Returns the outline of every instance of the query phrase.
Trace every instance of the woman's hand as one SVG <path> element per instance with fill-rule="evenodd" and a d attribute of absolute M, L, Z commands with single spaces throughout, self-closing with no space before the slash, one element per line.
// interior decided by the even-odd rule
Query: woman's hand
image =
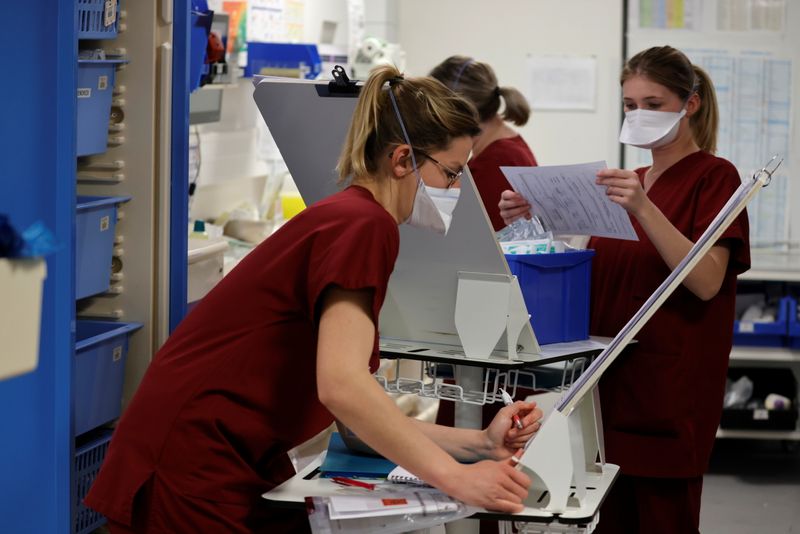
<path fill-rule="evenodd" d="M 501 409 L 496 415 L 490 425 L 483 431 L 489 443 L 489 457 L 499 460 L 507 459 L 526 444 L 531 437 L 539 430 L 543 413 L 533 402 L 529 403 L 518 401 Z M 518 415 L 523 425 L 523 429 L 517 429 L 512 418 L 514 414 Z"/>
<path fill-rule="evenodd" d="M 635 172 L 629 170 L 608 168 L 598 171 L 596 183 L 602 186 L 606 186 L 606 193 L 611 200 L 620 205 L 628 212 L 638 218 L 646 209 L 653 205 L 644 191 L 638 176 Z"/>
<path fill-rule="evenodd" d="M 509 225 L 515 220 L 521 217 L 530 218 L 530 204 L 519 194 L 513 191 L 508 190 L 501 192 L 501 199 L 499 203 L 500 214 L 505 224 Z"/>
<path fill-rule="evenodd" d="M 460 500 L 469 505 L 482 507 L 491 510 L 510 513 L 523 511 L 523 500 L 527 497 L 531 479 L 524 473 L 514 468 L 509 460 L 503 461 L 484 460 L 473 464 L 459 464 L 457 469 L 452 472 L 441 489 L 446 493 Z"/>

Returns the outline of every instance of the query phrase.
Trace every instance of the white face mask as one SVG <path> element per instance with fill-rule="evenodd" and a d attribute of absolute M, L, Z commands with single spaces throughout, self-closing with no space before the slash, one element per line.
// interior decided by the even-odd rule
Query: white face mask
<path fill-rule="evenodd" d="M 418 184 L 411 212 L 405 223 L 418 228 L 431 230 L 439 234 L 446 235 L 452 220 L 452 215 L 460 194 L 460 189 L 456 188 L 448 189 L 436 188 L 425 185 L 418 170 L 415 156 L 412 148 L 411 153 L 412 165 Z M 407 144 L 413 147 L 408 136 L 393 93 L 391 84 L 389 90 L 390 98 Z"/>
<path fill-rule="evenodd" d="M 685 108 L 679 112 L 672 112 L 638 109 L 626 112 L 619 138 L 620 142 L 626 144 L 646 149 L 661 147 L 671 142 L 676 138 L 679 128 L 680 121 L 686 114 Z"/>
<path fill-rule="evenodd" d="M 440 234 L 447 235 L 452 219 L 452 215 L 460 195 L 460 188 L 445 189 L 427 186 L 420 179 L 410 216 L 405 222 L 411 226 L 431 230 Z"/>

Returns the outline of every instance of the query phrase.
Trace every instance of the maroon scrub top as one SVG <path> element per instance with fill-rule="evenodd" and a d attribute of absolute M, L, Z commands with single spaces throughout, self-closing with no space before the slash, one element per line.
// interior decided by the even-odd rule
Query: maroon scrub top
<path fill-rule="evenodd" d="M 373 290 L 372 314 L 376 327 L 375 343 L 369 364 L 372 373 L 379 365 L 377 321 L 398 252 L 399 234 L 396 222 L 366 189 L 354 186 L 317 203 L 296 216 L 255 249 L 201 301 L 173 333 L 151 363 L 131 403 L 120 420 L 101 471 L 85 502 L 115 522 L 130 525 L 132 515 L 147 513 L 133 506 L 135 494 L 156 474 L 178 493 L 205 503 L 218 514 L 225 504 L 255 506 L 261 494 L 295 474 L 285 452 L 324 430 L 334 419 L 318 399 L 316 384 L 317 325 L 321 293 L 329 286 Z"/>
<path fill-rule="evenodd" d="M 628 348 L 607 370 L 599 382 L 607 460 L 620 466 L 624 474 L 648 477 L 692 477 L 702 475 L 706 470 L 721 414 L 728 362 L 732 341 L 737 275 L 750 267 L 748 218 L 744 211 L 723 234 L 719 241 L 730 247 L 730 261 L 719 293 L 709 301 L 702 301 L 683 285 L 679 286 L 636 336 L 638 343 Z M 592 269 L 591 334 L 614 337 L 669 274 L 670 270 L 635 218 L 631 217 L 639 242 L 594 237 L 588 245 L 596 250 Z M 741 182 L 737 169 L 727 161 L 701 150 L 685 157 L 664 172 L 646 194 L 677 229 L 695 243 Z M 643 181 L 646 168 L 636 170 Z"/>
<path fill-rule="evenodd" d="M 500 215 L 499 205 L 502 191 L 513 189 L 499 168 L 503 166 L 537 166 L 537 162 L 531 150 L 521 136 L 517 136 L 496 140 L 490 144 L 478 155 L 470 160 L 468 166 L 495 232 L 507 226 Z"/>

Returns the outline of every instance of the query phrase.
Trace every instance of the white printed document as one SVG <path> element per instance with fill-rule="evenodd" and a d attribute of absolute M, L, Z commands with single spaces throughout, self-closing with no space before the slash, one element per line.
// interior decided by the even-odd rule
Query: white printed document
<path fill-rule="evenodd" d="M 331 496 L 328 505 L 330 519 L 335 520 L 385 516 L 396 515 L 421 514 L 425 515 L 448 512 L 454 512 L 459 510 L 459 502 L 440 492 L 413 491 L 394 494 L 374 495 L 339 495 Z"/>
<path fill-rule="evenodd" d="M 500 167 L 513 188 L 531 204 L 533 213 L 541 218 L 546 228 L 556 234 L 587 235 L 637 241 L 638 237 L 624 208 L 610 200 L 606 194 L 606 187 L 595 184 L 596 173 L 607 166 L 604 161 L 581 164 L 556 166 L 520 167 Z"/>

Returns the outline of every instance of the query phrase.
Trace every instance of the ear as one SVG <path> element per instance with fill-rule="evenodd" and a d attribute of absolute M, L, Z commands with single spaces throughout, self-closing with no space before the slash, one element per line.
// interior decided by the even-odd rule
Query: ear
<path fill-rule="evenodd" d="M 686 107 L 686 117 L 690 117 L 700 109 L 701 104 L 701 100 L 699 94 L 695 92 L 690 97 L 687 102 Z"/>
<path fill-rule="evenodd" d="M 411 146 L 407 144 L 402 144 L 395 147 L 394 149 L 389 155 L 391 161 L 390 165 L 393 176 L 397 178 L 402 178 L 413 172 L 413 164 L 411 156 Z"/>

